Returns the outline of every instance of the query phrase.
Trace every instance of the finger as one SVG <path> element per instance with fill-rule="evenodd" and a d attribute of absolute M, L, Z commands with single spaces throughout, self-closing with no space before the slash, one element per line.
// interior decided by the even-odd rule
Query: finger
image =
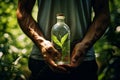
<path fill-rule="evenodd" d="M 48 63 L 50 68 L 55 72 L 64 73 L 68 73 L 66 69 L 64 67 L 60 66 L 59 67 L 56 63 L 55 65 L 55 62 L 50 58 L 46 60 L 49 61 L 46 63 Z"/>
<path fill-rule="evenodd" d="M 73 63 L 77 63 L 75 62 L 79 61 L 79 59 L 83 57 L 83 55 L 80 50 L 76 50 L 78 51 L 74 50 L 73 53 L 73 55 L 71 61 Z"/>
<path fill-rule="evenodd" d="M 49 55 L 48 55 L 45 57 L 44 58 L 47 63 L 48 64 L 52 66 L 57 66 L 57 64 L 55 64 L 55 63 Z"/>
<path fill-rule="evenodd" d="M 52 56 L 53 57 L 57 59 L 58 59 L 62 56 L 61 55 L 53 46 L 52 48 L 48 50 L 49 52 Z"/>
<path fill-rule="evenodd" d="M 57 72 L 62 73 L 70 73 L 70 71 L 64 67 L 62 66 L 57 66 Z"/>
<path fill-rule="evenodd" d="M 64 67 L 60 66 L 57 65 L 54 61 L 50 54 L 47 53 L 46 49 L 42 49 L 44 58 L 46 62 L 49 66 L 54 72 L 65 73 L 67 73 L 67 71 Z"/>
<path fill-rule="evenodd" d="M 71 70 L 72 66 L 69 64 L 65 65 L 59 65 L 59 66 L 63 67 L 69 72 Z"/>
<path fill-rule="evenodd" d="M 76 63 L 79 59 L 80 57 L 76 55 L 76 56 L 73 57 L 71 61 L 73 62 L 71 63 Z"/>

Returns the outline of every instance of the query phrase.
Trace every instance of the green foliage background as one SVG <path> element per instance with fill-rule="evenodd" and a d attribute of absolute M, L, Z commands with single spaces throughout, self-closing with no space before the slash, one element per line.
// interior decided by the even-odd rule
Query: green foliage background
<path fill-rule="evenodd" d="M 31 50 L 32 43 L 29 38 L 25 36 L 21 30 L 18 25 L 16 17 L 17 0 L 0 0 L 0 80 L 16 80 L 23 79 L 23 80 L 27 79 L 27 76 L 28 78 L 30 72 L 29 71 L 27 67 L 27 63 L 30 50 Z"/>
<path fill-rule="evenodd" d="M 28 64 L 28 57 L 31 50 L 32 44 L 33 44 L 29 38 L 24 34 L 23 33 L 19 27 L 18 23 L 17 22 L 16 16 L 17 0 L 0 0 L 0 80 L 27 80 L 30 73 L 27 66 Z M 103 37 L 98 41 L 97 42 L 94 47 L 95 47 L 96 57 L 99 69 L 98 73 L 99 75 L 99 80 L 119 80 L 120 78 L 120 68 L 119 70 L 120 64 L 120 4 L 120 0 L 109 0 L 110 2 L 111 20 L 111 22 L 108 29 Z M 35 6 L 33 13 L 33 16 L 36 18 L 35 14 L 36 16 L 37 7 Z"/>

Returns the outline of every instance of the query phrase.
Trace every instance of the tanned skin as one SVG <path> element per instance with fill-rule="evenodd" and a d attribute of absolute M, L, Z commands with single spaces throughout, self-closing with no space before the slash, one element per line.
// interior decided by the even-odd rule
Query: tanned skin
<path fill-rule="evenodd" d="M 83 41 L 81 41 L 77 44 L 76 45 L 73 51 L 72 56 L 73 54 L 71 61 L 71 65 L 72 67 L 76 67 L 80 65 L 84 58 L 85 53 L 91 48 L 94 44 L 105 32 L 109 24 L 110 20 L 109 5 L 109 0 L 92 0 L 93 9 L 94 9 L 95 16 L 92 23 L 91 24 L 87 32 L 82 40 Z"/>
<path fill-rule="evenodd" d="M 56 63 L 55 65 L 54 59 L 60 56 L 58 51 L 53 47 L 52 43 L 44 38 L 44 36 L 39 28 L 37 23 L 33 18 L 31 14 L 32 12 L 32 10 L 36 0 L 18 0 L 17 16 L 18 22 L 21 28 L 26 35 L 35 43 L 40 50 L 41 51 L 46 63 L 48 64 L 53 71 L 62 72 L 67 72 L 65 68 L 62 67 L 57 65 Z"/>
<path fill-rule="evenodd" d="M 110 18 L 109 7 L 109 0 L 92 0 L 92 3 L 95 14 L 95 16 L 92 23 L 91 24 L 87 32 L 84 37 L 80 42 L 76 44 L 72 52 L 71 60 L 71 64 L 69 65 L 59 65 L 55 64 L 54 60 L 60 57 L 59 53 L 54 47 L 51 42 L 45 39 L 43 34 L 39 27 L 38 26 L 37 22 L 33 19 L 32 14 L 31 16 L 32 10 L 36 0 L 18 0 L 17 16 L 18 22 L 20 26 L 23 31 L 37 46 L 42 52 L 43 58 L 44 56 L 45 61 L 50 67 L 53 71 L 60 72 L 70 72 L 66 70 L 68 69 L 66 68 L 75 68 L 77 67 L 83 62 L 84 56 L 86 53 L 94 44 L 104 33 L 108 26 Z"/>

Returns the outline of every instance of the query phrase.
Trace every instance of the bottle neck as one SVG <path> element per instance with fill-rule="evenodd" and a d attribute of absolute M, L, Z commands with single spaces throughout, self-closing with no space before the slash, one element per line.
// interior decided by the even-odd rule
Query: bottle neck
<path fill-rule="evenodd" d="M 64 23 L 64 19 L 57 19 L 57 23 L 60 23 L 58 22 L 63 23 Z"/>
<path fill-rule="evenodd" d="M 57 16 L 57 23 L 64 23 L 64 21 L 65 17 L 63 16 Z"/>

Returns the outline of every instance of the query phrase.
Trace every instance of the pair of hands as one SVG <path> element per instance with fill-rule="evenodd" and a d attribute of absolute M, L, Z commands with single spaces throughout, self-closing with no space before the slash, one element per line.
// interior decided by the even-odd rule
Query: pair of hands
<path fill-rule="evenodd" d="M 83 61 L 85 52 L 84 46 L 80 43 L 76 44 L 73 50 L 71 58 L 71 61 L 69 65 L 58 65 L 53 61 L 59 58 L 60 57 L 60 53 L 56 50 L 50 41 L 44 40 L 41 44 L 41 48 L 42 54 L 46 62 L 53 71 L 56 72 L 65 73 L 69 73 L 70 71 L 68 70 L 73 69 L 79 66 L 82 61 Z"/>

